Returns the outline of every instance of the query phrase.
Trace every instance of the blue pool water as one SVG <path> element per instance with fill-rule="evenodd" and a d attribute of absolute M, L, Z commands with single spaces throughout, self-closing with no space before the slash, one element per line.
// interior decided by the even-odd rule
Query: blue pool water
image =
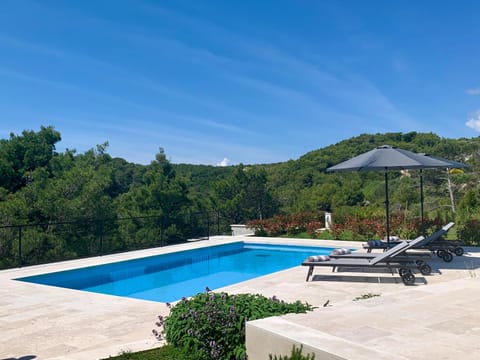
<path fill-rule="evenodd" d="M 311 255 L 329 254 L 334 248 L 243 243 L 245 242 L 234 243 L 172 253 L 127 261 L 15 279 L 22 281 L 88 291 L 119 296 L 162 302 L 172 302 L 204 291 L 207 286 L 212 290 L 299 265 L 307 257 Z"/>

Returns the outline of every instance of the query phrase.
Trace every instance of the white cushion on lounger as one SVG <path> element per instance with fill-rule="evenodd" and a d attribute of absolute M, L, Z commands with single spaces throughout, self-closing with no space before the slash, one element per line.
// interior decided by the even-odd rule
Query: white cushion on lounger
<path fill-rule="evenodd" d="M 349 254 L 352 252 L 348 249 L 344 248 L 338 248 L 340 249 L 335 249 L 330 253 L 333 255 L 342 255 Z"/>
<path fill-rule="evenodd" d="M 327 255 L 317 255 L 315 256 L 309 256 L 307 259 L 308 262 L 315 262 L 326 261 L 330 260 L 330 257 Z"/>

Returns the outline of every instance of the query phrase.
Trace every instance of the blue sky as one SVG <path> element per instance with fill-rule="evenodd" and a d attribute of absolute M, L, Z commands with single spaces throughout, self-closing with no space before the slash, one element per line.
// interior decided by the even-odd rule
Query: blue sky
<path fill-rule="evenodd" d="M 431 132 L 450 138 L 479 136 L 480 127 L 480 28 L 478 20 L 480 1 L 343 0 L 207 1 L 179 1 L 116 0 L 102 1 L 1 0 L 0 8 L 0 138 L 8 138 L 10 133 L 20 134 L 25 128 L 38 131 L 41 125 L 51 125 L 63 135 L 57 150 L 72 149 L 82 152 L 108 141 L 110 154 L 137 163 L 148 164 L 162 146 L 171 162 L 212 165 L 270 163 L 295 159 L 308 152 L 363 133 L 406 132 Z"/>

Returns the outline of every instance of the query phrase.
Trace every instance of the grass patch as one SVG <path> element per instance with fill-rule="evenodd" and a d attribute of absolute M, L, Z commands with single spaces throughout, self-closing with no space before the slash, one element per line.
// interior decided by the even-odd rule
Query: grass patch
<path fill-rule="evenodd" d="M 193 360 L 192 358 L 187 356 L 181 351 L 173 347 L 168 345 L 161 346 L 162 347 L 144 351 L 130 353 L 130 352 L 123 353 L 117 356 L 111 357 L 103 360 Z"/>
<path fill-rule="evenodd" d="M 279 236 L 282 238 L 292 238 L 309 239 L 315 239 L 315 237 L 312 237 L 309 233 L 305 232 L 300 232 L 302 233 L 290 234 L 286 234 Z"/>

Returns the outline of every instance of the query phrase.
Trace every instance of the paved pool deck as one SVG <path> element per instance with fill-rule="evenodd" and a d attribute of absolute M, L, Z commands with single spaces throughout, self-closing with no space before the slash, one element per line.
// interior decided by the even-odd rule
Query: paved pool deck
<path fill-rule="evenodd" d="M 247 323 L 247 349 L 250 360 L 266 360 L 271 353 L 289 353 L 293 344 L 303 344 L 304 353 L 315 352 L 317 359 L 479 359 L 480 352 L 480 248 L 466 248 L 466 254 L 448 263 L 434 257 L 431 262 L 433 273 L 428 276 L 418 275 L 414 286 L 405 286 L 398 277 L 387 272 L 333 272 L 328 268 L 316 268 L 312 281 L 305 282 L 307 268 L 300 266 L 220 289 L 232 293 L 260 293 L 266 296 L 275 296 L 286 301 L 303 300 L 317 307 L 313 312 L 258 320 Z M 131 299 L 16 281 L 15 278 L 136 258 L 242 240 L 247 241 L 342 247 L 360 247 L 360 243 L 334 241 L 240 237 L 214 237 L 208 240 L 166 247 L 71 261 L 0 271 L 0 359 L 18 360 L 23 359 L 61 359 L 84 360 L 101 359 L 128 351 L 146 350 L 161 345 L 151 333 L 158 315 L 168 315 L 168 308 L 162 303 Z M 366 294 L 380 295 L 361 300 L 353 300 Z"/>

